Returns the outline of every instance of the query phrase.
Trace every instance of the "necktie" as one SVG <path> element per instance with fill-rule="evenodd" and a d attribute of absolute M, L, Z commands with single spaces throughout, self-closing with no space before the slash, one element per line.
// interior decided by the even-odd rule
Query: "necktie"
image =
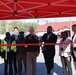
<path fill-rule="evenodd" d="M 73 41 L 74 36 L 73 34 L 72 39 Z"/>

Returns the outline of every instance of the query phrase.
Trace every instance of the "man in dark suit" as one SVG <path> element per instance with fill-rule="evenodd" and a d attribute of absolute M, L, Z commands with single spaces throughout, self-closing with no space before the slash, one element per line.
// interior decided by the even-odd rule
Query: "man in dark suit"
<path fill-rule="evenodd" d="M 45 63 L 47 70 L 47 74 L 49 75 L 53 75 L 53 71 L 54 63 L 55 49 L 55 45 L 45 45 L 42 47 L 42 51 L 44 56 Z M 49 26 L 47 28 L 47 33 L 46 33 L 42 36 L 42 40 L 41 41 L 45 43 L 43 44 L 50 43 L 56 43 L 57 39 L 57 36 L 53 33 L 52 32 L 52 28 L 53 27 Z"/>

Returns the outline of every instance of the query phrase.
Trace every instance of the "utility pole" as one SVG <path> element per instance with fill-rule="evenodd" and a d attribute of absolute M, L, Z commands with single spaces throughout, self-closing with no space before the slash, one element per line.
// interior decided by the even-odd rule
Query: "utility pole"
<path fill-rule="evenodd" d="M 46 20 L 47 25 L 48 24 L 48 20 Z"/>
<path fill-rule="evenodd" d="M 72 21 L 70 16 L 70 35 L 72 38 Z"/>
<path fill-rule="evenodd" d="M 9 32 L 9 24 L 7 22 L 5 26 L 6 28 L 6 32 Z"/>
<path fill-rule="evenodd" d="M 37 19 L 37 26 L 39 22 L 39 19 Z"/>

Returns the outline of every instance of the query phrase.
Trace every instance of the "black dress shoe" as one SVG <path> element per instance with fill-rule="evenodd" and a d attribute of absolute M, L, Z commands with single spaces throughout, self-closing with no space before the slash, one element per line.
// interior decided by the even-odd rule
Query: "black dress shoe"
<path fill-rule="evenodd" d="M 4 73 L 4 75 L 8 75 L 8 73 Z"/>
<path fill-rule="evenodd" d="M 9 73 L 9 75 L 14 75 L 11 73 Z"/>

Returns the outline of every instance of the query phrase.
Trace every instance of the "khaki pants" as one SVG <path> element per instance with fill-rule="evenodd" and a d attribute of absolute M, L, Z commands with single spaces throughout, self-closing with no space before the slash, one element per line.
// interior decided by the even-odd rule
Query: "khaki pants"
<path fill-rule="evenodd" d="M 30 74 L 35 75 L 36 75 L 36 64 L 37 52 L 27 52 L 27 60 L 26 58 L 27 62 L 26 65 L 27 63 L 27 68 L 26 75 L 32 75 Z M 31 66 L 32 68 L 32 74 L 31 71 Z"/>
<path fill-rule="evenodd" d="M 22 53 L 18 54 L 17 55 L 18 67 L 18 74 L 20 74 L 22 70 L 22 60 L 24 65 L 25 71 L 26 74 L 26 54 L 20 54 Z"/>

